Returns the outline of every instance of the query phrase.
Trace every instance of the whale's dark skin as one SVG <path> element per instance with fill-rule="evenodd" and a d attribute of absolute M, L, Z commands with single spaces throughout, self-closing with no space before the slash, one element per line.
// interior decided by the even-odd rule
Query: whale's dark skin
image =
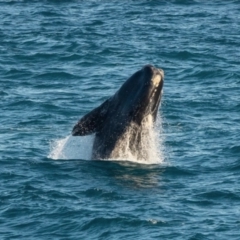
<path fill-rule="evenodd" d="M 146 65 L 140 70 L 133 74 L 121 87 L 114 95 L 101 104 L 101 105 L 82 117 L 72 130 L 72 136 L 82 136 L 95 133 L 95 136 L 92 153 L 92 159 L 109 159 L 118 158 L 117 150 L 119 141 L 124 135 L 130 126 L 133 130 L 129 139 L 130 143 L 129 145 L 130 151 L 134 152 L 138 151 L 138 145 L 141 140 L 141 129 L 145 118 L 151 116 L 152 121 L 155 122 L 162 94 L 164 74 L 163 70 L 155 68 L 151 65 Z"/>

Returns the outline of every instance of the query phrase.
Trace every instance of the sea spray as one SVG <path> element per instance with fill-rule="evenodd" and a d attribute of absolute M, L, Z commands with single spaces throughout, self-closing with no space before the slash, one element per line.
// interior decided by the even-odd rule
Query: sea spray
<path fill-rule="evenodd" d="M 157 121 L 154 126 L 150 116 L 143 121 L 141 128 L 132 124 L 118 141 L 117 146 L 114 150 L 110 158 L 103 160 L 126 161 L 130 161 L 145 164 L 157 164 L 162 162 L 164 158 L 163 155 L 163 147 L 162 126 L 160 117 L 157 118 Z M 79 137 L 73 137 L 71 135 L 67 136 L 67 137 L 53 141 L 50 146 L 50 152 L 48 157 L 52 159 L 57 160 L 64 159 L 62 160 L 73 159 L 82 159 L 87 160 L 91 159 L 92 149 L 94 139 L 94 135 Z M 135 141 L 139 141 L 138 145 Z"/>
<path fill-rule="evenodd" d="M 58 139 L 50 143 L 50 152 L 48 156 L 50 158 L 56 160 L 60 160 L 60 159 L 64 160 L 71 159 L 82 159 L 87 160 L 91 159 L 91 155 L 93 142 L 93 136 L 75 137 L 73 137 L 70 135 L 62 139 Z"/>
<path fill-rule="evenodd" d="M 151 115 L 150 115 L 144 119 L 140 127 L 136 123 L 132 123 L 127 130 L 119 140 L 116 147 L 112 153 L 110 159 L 120 161 L 124 160 L 136 162 L 146 164 L 155 164 L 163 162 L 163 139 L 161 135 L 161 121 L 160 116 L 157 121 L 156 126 L 153 126 L 153 121 Z"/>

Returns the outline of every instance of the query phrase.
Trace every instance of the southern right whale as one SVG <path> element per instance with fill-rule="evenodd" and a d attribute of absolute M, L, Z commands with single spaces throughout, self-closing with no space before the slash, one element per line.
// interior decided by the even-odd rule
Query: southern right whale
<path fill-rule="evenodd" d="M 92 152 L 92 159 L 123 159 L 128 158 L 129 152 L 134 158 L 147 160 L 149 156 L 143 145 L 147 143 L 151 129 L 155 122 L 162 94 L 164 75 L 164 71 L 151 65 L 147 65 L 135 73 L 128 79 L 126 81 L 115 94 L 89 113 L 82 117 L 74 127 L 72 131 L 72 136 L 82 136 L 95 133 L 95 135 Z"/>

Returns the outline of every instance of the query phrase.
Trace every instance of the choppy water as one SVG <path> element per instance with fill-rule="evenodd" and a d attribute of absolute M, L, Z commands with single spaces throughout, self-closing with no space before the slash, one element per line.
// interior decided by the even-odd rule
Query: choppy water
<path fill-rule="evenodd" d="M 0 8 L 0 108 L 0 239 L 193 239 L 240 239 L 240 50 L 240 1 L 151 1 L 141 0 L 137 1 L 0 1 Z M 89 161 L 92 136 L 76 140 L 69 137 L 72 128 L 78 119 L 115 92 L 126 79 L 148 62 L 165 70 L 164 96 L 159 114 L 162 122 L 157 131 L 163 130 L 157 142 L 161 146 L 162 163 L 146 165 L 131 162 Z"/>

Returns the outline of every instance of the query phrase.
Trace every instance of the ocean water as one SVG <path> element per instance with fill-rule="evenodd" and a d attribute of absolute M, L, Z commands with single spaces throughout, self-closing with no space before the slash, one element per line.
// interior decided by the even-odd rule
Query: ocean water
<path fill-rule="evenodd" d="M 240 48 L 240 1 L 195 1 L 181 0 L 159 1 L 60 1 L 0 1 L 0 199 L 0 239 L 187 239 L 191 240 L 210 239 L 240 239 Z M 79 119 L 114 93 L 129 76 L 149 62 L 165 71 L 164 93 L 155 131 L 158 136 L 153 144 L 157 144 L 159 152 L 158 159 L 149 159 L 148 164 L 135 161 L 90 161 L 93 136 L 74 138 L 70 136 L 72 128 Z"/>

